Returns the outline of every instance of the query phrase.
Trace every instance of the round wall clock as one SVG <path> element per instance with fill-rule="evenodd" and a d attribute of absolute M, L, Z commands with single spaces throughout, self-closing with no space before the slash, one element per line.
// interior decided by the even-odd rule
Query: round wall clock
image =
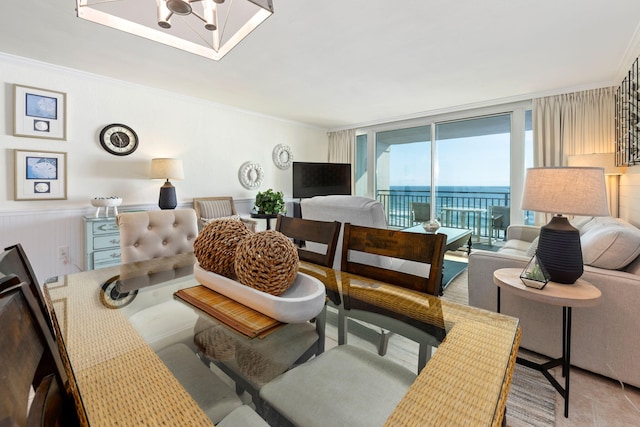
<path fill-rule="evenodd" d="M 100 133 L 100 143 L 105 150 L 113 155 L 122 156 L 128 155 L 134 152 L 138 146 L 138 137 L 134 130 L 127 126 L 122 124 L 111 124 L 104 127 Z"/>

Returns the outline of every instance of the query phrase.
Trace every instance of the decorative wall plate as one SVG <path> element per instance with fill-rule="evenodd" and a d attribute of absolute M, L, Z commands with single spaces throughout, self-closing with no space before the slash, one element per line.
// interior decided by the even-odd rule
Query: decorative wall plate
<path fill-rule="evenodd" d="M 288 169 L 291 165 L 293 161 L 293 157 L 291 149 L 288 145 L 279 144 L 274 147 L 272 155 L 274 164 L 280 169 L 284 170 Z"/>
<path fill-rule="evenodd" d="M 244 188 L 249 189 L 254 189 L 259 188 L 264 178 L 264 172 L 262 168 L 258 163 L 247 161 L 241 165 L 238 173 L 238 177 L 241 184 Z"/>

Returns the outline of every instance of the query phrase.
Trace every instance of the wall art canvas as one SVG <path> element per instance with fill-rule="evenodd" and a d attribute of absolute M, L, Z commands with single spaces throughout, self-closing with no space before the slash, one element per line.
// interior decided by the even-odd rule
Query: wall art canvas
<path fill-rule="evenodd" d="M 26 86 L 14 85 L 14 136 L 66 140 L 66 94 L 64 93 Z"/>
<path fill-rule="evenodd" d="M 60 152 L 15 150 L 15 162 L 14 166 L 15 172 L 15 200 L 67 200 L 67 180 L 66 153 Z"/>

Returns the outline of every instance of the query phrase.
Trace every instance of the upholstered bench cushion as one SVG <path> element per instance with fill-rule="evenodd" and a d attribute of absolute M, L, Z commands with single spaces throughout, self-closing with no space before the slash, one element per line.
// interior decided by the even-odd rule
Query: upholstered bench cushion
<path fill-rule="evenodd" d="M 236 408 L 241 406 L 242 402 L 233 389 L 220 378 L 210 369 L 184 344 L 175 344 L 158 352 L 158 356 L 174 375 L 215 425 Z"/>
<path fill-rule="evenodd" d="M 235 409 L 219 423 L 216 423 L 216 427 L 270 427 L 252 408 L 246 405 L 244 405 Z"/>
<path fill-rule="evenodd" d="M 601 218 L 595 218 L 585 226 L 586 231 L 582 231 L 581 242 L 584 264 L 606 269 L 621 269 L 625 267 L 640 255 L 640 230 L 610 217 L 603 217 Z"/>
<path fill-rule="evenodd" d="M 266 385 L 260 390 L 260 396 L 275 410 L 296 425 L 310 427 L 327 425 L 326 419 L 331 419 L 333 425 L 370 427 L 383 425 L 416 378 L 416 374 L 370 351 L 349 345 L 341 345 L 325 352 L 314 359 L 287 372 Z"/>

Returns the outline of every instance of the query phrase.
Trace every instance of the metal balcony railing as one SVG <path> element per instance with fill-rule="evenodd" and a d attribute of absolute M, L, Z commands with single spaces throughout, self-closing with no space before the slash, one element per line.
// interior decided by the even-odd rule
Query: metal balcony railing
<path fill-rule="evenodd" d="M 435 210 L 436 218 L 444 225 L 457 228 L 465 228 L 476 230 L 477 226 L 477 219 L 476 215 L 480 215 L 480 237 L 488 237 L 490 232 L 490 206 L 510 206 L 510 193 L 498 191 L 444 191 L 440 190 L 436 192 L 435 203 Z M 375 198 L 384 205 L 389 227 L 404 229 L 415 225 L 412 219 L 411 205 L 415 202 L 432 203 L 432 196 L 430 191 L 398 190 L 379 190 Z M 451 208 L 447 216 L 441 208 Z M 470 210 L 478 210 L 471 213 Z M 447 218 L 451 221 L 446 223 Z"/>

